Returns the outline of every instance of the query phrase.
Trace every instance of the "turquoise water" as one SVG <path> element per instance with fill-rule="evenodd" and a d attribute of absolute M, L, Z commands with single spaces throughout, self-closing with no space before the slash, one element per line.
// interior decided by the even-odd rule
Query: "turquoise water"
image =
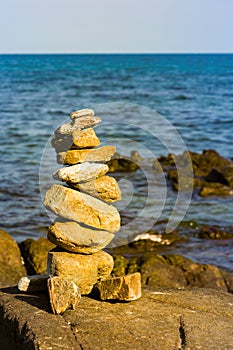
<path fill-rule="evenodd" d="M 159 131 L 167 137 L 167 142 L 176 149 L 177 144 L 172 145 L 173 135 L 170 141 L 170 133 L 162 126 L 154 113 L 140 114 L 134 104 L 147 107 L 162 114 L 180 134 L 185 144 L 190 150 L 200 152 L 204 149 L 214 149 L 227 158 L 233 157 L 233 55 L 0 55 L 0 137 L 1 151 L 0 156 L 1 172 L 0 193 L 1 227 L 11 233 L 16 240 L 20 241 L 28 237 L 46 236 L 46 226 L 50 224 L 50 220 L 42 205 L 39 182 L 40 163 L 46 144 L 54 129 L 66 120 L 70 112 L 80 108 L 92 107 L 103 116 L 103 127 L 98 130 L 102 140 L 122 138 L 119 147 L 126 153 L 140 145 L 139 151 L 144 152 L 141 146 L 151 151 L 153 156 L 166 155 L 168 150 L 153 136 Z M 216 224 L 232 229 L 232 197 L 203 199 L 194 196 L 187 214 L 184 219 L 187 223 L 194 220 L 201 223 Z M 227 241 L 223 244 L 191 240 L 190 246 L 180 247 L 186 255 L 195 259 L 218 264 L 232 270 L 232 241 Z M 135 176 L 135 192 L 139 193 L 127 209 L 130 215 L 144 204 L 144 193 L 142 181 Z M 175 194 L 168 188 L 167 200 L 161 219 L 167 219 L 174 203 Z M 124 138 L 134 140 L 137 144 L 124 143 Z M 52 166 L 46 169 L 51 174 Z M 124 113 L 124 106 L 127 106 L 127 113 Z M 132 178 L 124 176 L 127 181 Z M 122 102 L 120 106 L 114 103 Z M 107 109 L 102 105 L 107 103 Z M 145 229 L 142 223 L 141 230 Z"/>

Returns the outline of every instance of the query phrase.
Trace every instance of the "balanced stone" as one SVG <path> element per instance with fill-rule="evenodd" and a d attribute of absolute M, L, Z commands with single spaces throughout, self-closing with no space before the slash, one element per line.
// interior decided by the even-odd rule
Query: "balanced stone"
<path fill-rule="evenodd" d="M 47 290 L 47 281 L 49 277 L 49 276 L 45 274 L 41 275 L 43 274 L 39 275 L 26 276 L 21 278 L 18 283 L 18 288 L 20 291 L 27 292 L 32 292 L 43 291 Z"/>
<path fill-rule="evenodd" d="M 108 278 L 113 268 L 114 262 L 112 256 L 107 253 L 103 251 L 98 252 L 90 255 L 86 255 L 62 251 L 57 248 L 48 253 L 48 273 L 52 276 L 58 276 L 73 281 L 77 285 L 79 289 L 81 294 L 89 294 L 96 283 L 104 279 Z"/>
<path fill-rule="evenodd" d="M 113 299 L 122 300 L 128 301 L 135 300 L 141 297 L 141 274 L 138 272 L 120 277 L 109 278 L 97 284 L 97 287 L 99 291 L 101 300 Z"/>
<path fill-rule="evenodd" d="M 84 227 L 79 224 L 75 222 L 63 221 L 57 221 L 49 227 L 48 234 L 48 239 L 53 243 L 62 248 L 71 252 L 86 254 L 91 254 L 96 252 L 102 249 L 108 245 L 115 236 L 111 233 L 106 231 L 96 230 L 86 227 Z"/>
<path fill-rule="evenodd" d="M 66 136 L 71 135 L 73 131 L 78 130 L 80 130 L 97 125 L 101 122 L 101 119 L 99 117 L 91 116 L 83 116 L 85 117 L 80 117 L 75 119 L 74 118 L 72 122 L 64 124 L 59 127 L 55 130 L 55 136 L 65 137 Z"/>
<path fill-rule="evenodd" d="M 52 185 L 52 187 L 47 191 L 44 202 L 44 206 L 59 216 L 64 217 L 71 220 L 79 222 L 92 227 L 111 232 L 117 232 L 120 228 L 120 216 L 117 210 L 111 205 L 105 203 L 100 200 L 93 197 L 84 193 L 65 187 L 61 185 Z"/>
<path fill-rule="evenodd" d="M 65 164 L 73 165 L 74 164 L 88 162 L 106 162 L 110 160 L 116 151 L 116 147 L 114 146 L 105 146 L 101 147 L 92 149 L 72 150 L 68 150 L 67 152 L 63 152 L 59 153 L 57 159 L 58 163 Z"/>
<path fill-rule="evenodd" d="M 73 144 L 73 140 L 71 136 L 72 135 L 63 138 L 59 138 L 55 137 L 51 140 L 51 144 L 55 149 L 55 150 L 57 153 L 66 151 L 72 148 Z"/>
<path fill-rule="evenodd" d="M 62 168 L 53 173 L 53 178 L 61 181 L 74 183 L 85 182 L 95 179 L 104 175 L 108 172 L 108 167 L 106 164 L 102 164 L 85 162 L 86 163 L 74 165 L 67 167 Z"/>
<path fill-rule="evenodd" d="M 98 146 L 100 143 L 100 141 L 95 132 L 93 128 L 88 128 L 86 129 L 73 131 L 72 135 L 72 140 L 74 145 L 79 148 L 89 148 Z"/>
<path fill-rule="evenodd" d="M 80 110 L 73 112 L 70 114 L 70 117 L 73 121 L 73 119 L 82 117 L 87 116 L 94 116 L 94 110 L 92 109 L 80 109 Z"/>
<path fill-rule="evenodd" d="M 73 281 L 60 277 L 52 277 L 48 279 L 48 287 L 49 297 L 51 308 L 54 314 L 60 314 L 64 312 L 68 309 L 75 309 L 81 297 L 80 291 L 79 290 L 77 286 Z"/>
<path fill-rule="evenodd" d="M 71 187 L 87 193 L 91 195 L 107 202 L 113 202 L 121 200 L 121 192 L 118 184 L 115 178 L 114 178 L 107 176 L 102 176 L 94 180 L 88 182 L 73 184 L 68 182 L 67 184 L 71 186 Z"/>

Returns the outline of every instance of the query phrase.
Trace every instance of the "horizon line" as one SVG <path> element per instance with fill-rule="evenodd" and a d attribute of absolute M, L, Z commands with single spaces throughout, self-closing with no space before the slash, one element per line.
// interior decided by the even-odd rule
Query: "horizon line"
<path fill-rule="evenodd" d="M 169 52 L 163 51 L 159 52 L 0 52 L 0 55 L 163 55 L 168 54 L 166 55 L 172 54 L 181 55 L 183 54 L 192 55 L 211 54 L 209 55 L 233 54 L 233 50 L 232 52 L 224 51 L 219 52 L 205 51 L 194 52 L 182 51 L 171 51 Z"/>

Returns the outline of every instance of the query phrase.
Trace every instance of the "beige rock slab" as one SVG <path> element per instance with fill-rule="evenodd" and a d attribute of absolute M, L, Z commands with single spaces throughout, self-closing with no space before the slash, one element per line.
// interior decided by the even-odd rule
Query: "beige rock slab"
<path fill-rule="evenodd" d="M 62 152 L 58 154 L 57 158 L 57 162 L 61 164 L 73 165 L 78 163 L 91 162 L 106 162 L 110 160 L 114 154 L 116 150 L 116 146 L 104 146 L 102 147 L 90 149 L 76 150 L 70 150 L 66 152 Z"/>
<path fill-rule="evenodd" d="M 53 178 L 64 182 L 78 183 L 83 182 L 90 181 L 95 179 L 106 174 L 108 171 L 108 167 L 106 164 L 102 164 L 86 162 L 82 164 L 78 164 L 67 167 L 62 168 L 53 173 Z"/>
<path fill-rule="evenodd" d="M 48 234 L 48 239 L 53 243 L 62 248 L 71 252 L 86 254 L 91 254 L 96 252 L 102 249 L 108 245 L 114 237 L 114 234 L 106 231 L 96 230 L 86 227 L 84 227 L 75 222 L 71 222 L 67 221 L 63 222 L 61 221 L 57 221 L 49 227 Z"/>
<path fill-rule="evenodd" d="M 78 288 L 74 282 L 61 277 L 52 277 L 48 279 L 48 287 L 49 297 L 51 308 L 54 314 L 59 314 L 63 313 L 68 309 L 75 309 L 81 297 L 81 295 Z"/>
<path fill-rule="evenodd" d="M 94 116 L 94 110 L 92 109 L 81 109 L 79 110 L 78 110 L 74 112 L 73 111 L 70 115 L 70 117 L 73 121 L 73 119 L 82 117 L 87 116 Z"/>
<path fill-rule="evenodd" d="M 142 294 L 141 291 L 141 274 L 139 272 L 119 277 L 109 278 L 105 280 L 100 282 L 96 285 L 99 291 L 101 300 L 113 299 L 120 300 L 130 301 L 135 300 L 140 298 Z"/>
<path fill-rule="evenodd" d="M 29 292 L 34 292 L 43 291 L 47 290 L 47 281 L 49 277 L 49 276 L 45 274 L 41 275 L 43 274 L 39 275 L 26 276 L 21 278 L 18 283 L 18 289 L 21 291 L 31 293 Z"/>
<path fill-rule="evenodd" d="M 59 127 L 55 130 L 55 136 L 58 137 L 64 137 L 72 134 L 72 132 L 76 130 L 80 130 L 98 125 L 101 121 L 102 120 L 98 117 L 92 116 L 83 116 L 85 117 L 80 117 L 72 120 L 72 122 L 64 124 Z"/>
<path fill-rule="evenodd" d="M 105 203 L 84 193 L 65 187 L 61 185 L 53 185 L 47 192 L 45 197 L 44 204 L 45 207 L 53 212 L 57 215 L 71 220 L 76 221 L 95 228 L 112 232 L 117 232 L 120 228 L 120 216 L 116 208 L 111 205 Z"/>
<path fill-rule="evenodd" d="M 48 273 L 52 276 L 56 276 L 63 277 L 67 279 L 71 280 L 77 285 L 79 289 L 81 294 L 89 294 L 93 287 L 93 285 L 102 280 L 107 278 L 110 274 L 113 268 L 114 263 L 112 256 L 103 251 L 98 252 L 90 255 L 86 255 L 62 251 L 58 249 L 54 249 L 48 253 Z"/>
<path fill-rule="evenodd" d="M 70 183 L 66 183 L 69 185 L 73 188 L 78 189 L 91 195 L 107 202 L 111 202 L 120 201 L 121 199 L 121 191 L 117 182 L 116 179 L 108 176 L 102 176 L 94 180 L 87 182 L 74 184 Z"/>

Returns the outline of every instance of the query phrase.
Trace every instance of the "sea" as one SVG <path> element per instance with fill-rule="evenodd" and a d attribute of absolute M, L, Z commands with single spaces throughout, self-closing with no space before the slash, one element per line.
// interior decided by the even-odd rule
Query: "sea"
<path fill-rule="evenodd" d="M 170 153 L 179 154 L 186 150 L 201 152 L 206 149 L 213 149 L 230 160 L 233 156 L 233 54 L 98 54 L 78 55 L 60 54 L 58 55 L 0 55 L 0 177 L 0 198 L 1 228 L 9 232 L 17 242 L 30 238 L 46 237 L 47 228 L 51 223 L 54 217 L 43 208 L 43 198 L 47 189 L 55 182 L 50 174 L 60 166 L 56 163 L 56 155 L 50 144 L 54 129 L 69 120 L 69 113 L 82 108 L 93 108 L 103 122 L 95 129 L 103 144 L 117 145 L 118 152 L 124 156 L 129 156 L 132 151 L 137 151 L 142 159 L 142 168 L 135 173 L 116 174 L 122 190 L 122 202 L 116 204 L 126 224 L 118 235 L 118 246 L 151 229 L 164 230 L 163 224 L 171 223 L 172 228 L 181 229 L 187 239 L 182 243 L 170 248 L 169 252 L 179 253 L 198 262 L 214 264 L 233 272 L 232 239 L 216 241 L 199 239 L 194 233 L 199 231 L 201 225 L 217 225 L 233 233 L 233 205 L 232 196 L 202 198 L 196 194 L 186 193 L 178 196 L 167 182 L 163 173 L 155 174 L 152 165 L 155 158 Z"/>

